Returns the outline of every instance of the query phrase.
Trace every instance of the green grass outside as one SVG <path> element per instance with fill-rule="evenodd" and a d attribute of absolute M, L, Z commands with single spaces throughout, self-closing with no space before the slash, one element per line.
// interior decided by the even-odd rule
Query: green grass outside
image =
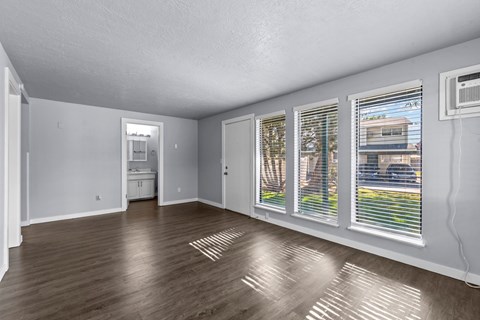
<path fill-rule="evenodd" d="M 383 191 L 359 188 L 358 200 L 359 214 L 366 214 L 371 216 L 363 218 L 359 218 L 358 222 L 368 221 L 379 226 L 386 226 L 395 228 L 399 230 L 411 232 L 419 234 L 420 232 L 421 206 L 420 208 L 421 199 L 419 193 L 414 193 Z M 381 205 L 383 209 L 379 209 Z M 408 224 L 407 228 L 404 224 Z"/>
<path fill-rule="evenodd" d="M 268 205 L 279 206 L 285 206 L 285 193 L 267 192 L 263 192 L 262 197 L 263 202 L 261 202 Z"/>
<path fill-rule="evenodd" d="M 420 234 L 420 194 L 390 191 L 385 191 L 360 188 L 358 195 L 358 201 L 359 215 L 368 215 L 363 218 L 359 217 L 358 222 L 367 222 L 382 227 L 382 226 Z M 322 205 L 323 200 L 321 195 L 307 195 L 302 198 L 300 205 L 301 212 L 310 213 L 315 216 L 314 208 Z M 276 205 L 285 206 L 285 193 L 263 192 L 263 203 L 270 205 Z M 338 207 L 338 194 L 329 196 L 330 215 L 336 216 Z M 409 226 L 405 227 L 406 222 Z"/>

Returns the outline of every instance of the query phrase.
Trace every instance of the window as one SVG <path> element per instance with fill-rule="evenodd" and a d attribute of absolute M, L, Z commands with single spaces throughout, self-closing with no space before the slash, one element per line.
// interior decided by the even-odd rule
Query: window
<path fill-rule="evenodd" d="M 256 205 L 259 205 L 283 211 L 285 210 L 286 156 L 286 142 L 285 113 L 283 112 L 262 116 L 256 118 Z"/>
<path fill-rule="evenodd" d="M 401 136 L 402 134 L 402 128 L 390 128 L 386 127 L 388 128 L 382 128 L 382 136 Z"/>
<path fill-rule="evenodd" d="M 338 101 L 335 100 L 321 106 L 307 106 L 294 109 L 295 113 L 295 213 L 304 216 L 335 222 L 337 218 L 337 204 L 338 200 L 337 187 L 337 143 Z"/>
<path fill-rule="evenodd" d="M 418 81 L 378 93 L 361 94 L 354 98 L 350 97 L 353 107 L 353 133 L 352 152 L 353 156 L 352 173 L 352 225 L 353 229 L 358 228 L 401 239 L 420 239 L 422 232 L 422 134 L 422 84 Z M 369 131 L 381 133 L 366 137 Z"/>

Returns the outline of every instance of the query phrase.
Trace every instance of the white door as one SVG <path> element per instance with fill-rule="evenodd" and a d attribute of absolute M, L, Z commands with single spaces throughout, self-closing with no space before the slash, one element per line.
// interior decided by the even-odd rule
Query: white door
<path fill-rule="evenodd" d="M 225 209 L 241 213 L 246 215 L 250 215 L 251 203 L 251 192 L 252 184 L 251 180 L 252 174 L 252 127 L 251 118 L 246 120 L 235 122 L 225 124 L 224 133 L 225 133 L 224 148 L 225 159 L 224 164 Z"/>

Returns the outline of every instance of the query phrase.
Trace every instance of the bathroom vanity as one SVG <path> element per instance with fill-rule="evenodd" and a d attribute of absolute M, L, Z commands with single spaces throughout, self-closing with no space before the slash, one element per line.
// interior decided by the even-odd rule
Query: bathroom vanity
<path fill-rule="evenodd" d="M 128 170 L 127 189 L 127 198 L 130 200 L 155 198 L 155 184 L 156 172 L 149 169 L 139 169 L 135 170 Z"/>

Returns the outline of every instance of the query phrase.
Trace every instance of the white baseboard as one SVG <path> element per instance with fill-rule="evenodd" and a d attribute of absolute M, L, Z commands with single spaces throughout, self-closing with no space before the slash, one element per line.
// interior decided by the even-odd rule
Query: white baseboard
<path fill-rule="evenodd" d="M 198 198 L 193 198 L 189 199 L 185 199 L 169 201 L 164 201 L 162 205 L 162 206 L 166 206 L 171 205 L 180 204 L 194 202 L 198 201 Z"/>
<path fill-rule="evenodd" d="M 30 219 L 30 224 L 36 224 L 56 221 L 72 219 L 80 218 L 99 215 L 114 213 L 118 212 L 122 212 L 122 208 L 113 208 L 111 209 L 106 209 L 94 211 L 79 213 L 63 215 L 52 216 L 43 218 L 38 218 Z"/>
<path fill-rule="evenodd" d="M 209 205 L 223 209 L 224 209 L 222 204 L 208 200 L 199 198 L 192 198 L 188 199 L 184 199 L 171 201 L 166 201 L 161 205 L 164 206 L 173 205 L 186 203 L 195 202 L 200 202 Z"/>
<path fill-rule="evenodd" d="M 310 229 L 287 222 L 272 218 L 265 219 L 265 217 L 254 215 L 254 218 L 286 228 L 343 245 L 393 260 L 410 265 L 459 280 L 464 281 L 465 271 L 449 267 L 417 258 L 402 254 L 392 251 L 361 243 L 319 231 Z M 480 284 L 480 275 L 470 273 L 467 278 L 467 281 L 473 284 Z"/>
<path fill-rule="evenodd" d="M 30 225 L 30 221 L 21 221 L 21 227 L 25 227 Z"/>
<path fill-rule="evenodd" d="M 5 264 L 1 266 L 0 267 L 0 281 L 2 280 L 4 276 L 8 269 L 6 265 Z"/>
<path fill-rule="evenodd" d="M 219 203 L 204 199 L 198 198 L 198 202 L 199 202 L 212 206 L 217 207 L 223 209 L 224 209 L 223 205 Z"/>

